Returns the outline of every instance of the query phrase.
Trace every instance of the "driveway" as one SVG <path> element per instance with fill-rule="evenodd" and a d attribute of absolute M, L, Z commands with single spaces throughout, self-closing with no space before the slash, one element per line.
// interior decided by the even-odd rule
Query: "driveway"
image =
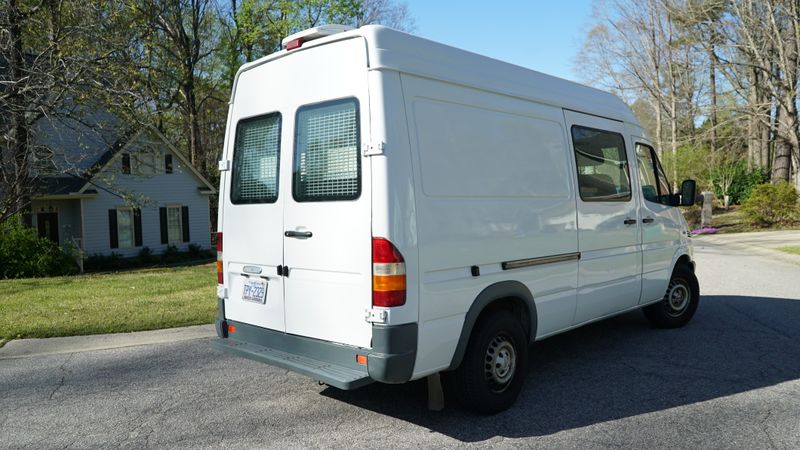
<path fill-rule="evenodd" d="M 800 440 L 800 265 L 752 254 L 740 248 L 697 239 L 696 258 L 703 297 L 696 317 L 682 330 L 654 330 L 636 311 L 534 344 L 527 384 L 513 409 L 491 417 L 478 417 L 449 404 L 443 412 L 427 411 L 425 382 L 394 386 L 375 384 L 350 393 L 318 385 L 305 377 L 214 351 L 202 340 L 56 355 L 0 360 L 0 447 L 48 448 L 139 447 L 431 447 L 471 445 L 577 448 L 796 448 Z"/>

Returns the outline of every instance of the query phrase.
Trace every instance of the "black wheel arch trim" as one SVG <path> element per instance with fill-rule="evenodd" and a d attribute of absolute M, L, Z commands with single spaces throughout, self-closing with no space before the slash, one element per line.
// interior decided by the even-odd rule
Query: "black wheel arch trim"
<path fill-rule="evenodd" d="M 494 302 L 505 299 L 518 299 L 524 304 L 527 310 L 529 321 L 528 333 L 531 344 L 535 339 L 538 323 L 538 318 L 533 296 L 529 289 L 520 281 L 508 280 L 495 283 L 483 289 L 473 302 L 466 314 L 455 352 L 448 370 L 454 370 L 460 365 L 475 324 L 483 311 Z"/>

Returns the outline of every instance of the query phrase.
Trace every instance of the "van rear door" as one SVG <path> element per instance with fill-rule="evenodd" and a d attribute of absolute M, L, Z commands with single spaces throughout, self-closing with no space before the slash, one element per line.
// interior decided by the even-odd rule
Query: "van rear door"
<path fill-rule="evenodd" d="M 369 161 L 360 152 L 361 142 L 368 142 L 369 124 L 366 45 L 362 38 L 352 38 L 322 45 L 302 47 L 239 74 L 229 127 L 236 130 L 229 185 L 229 195 L 221 199 L 221 224 L 223 232 L 228 298 L 225 303 L 225 318 L 297 335 L 363 347 L 370 347 L 371 326 L 365 319 L 365 310 L 371 306 L 371 187 Z M 266 300 L 259 304 L 260 284 L 255 278 L 266 280 Z M 244 193 L 251 202 L 235 202 L 237 193 Z M 273 195 L 266 201 L 257 196 L 265 190 Z M 250 164 L 240 153 L 253 156 Z"/>
<path fill-rule="evenodd" d="M 222 191 L 220 198 L 221 217 L 219 229 L 223 231 L 224 257 L 225 264 L 224 281 L 228 292 L 225 308 L 225 318 L 285 332 L 283 280 L 278 269 L 283 264 L 283 206 L 285 194 L 279 189 L 278 179 L 281 145 L 282 113 L 275 108 L 268 112 L 245 116 L 236 122 L 233 149 L 232 170 L 222 178 L 228 189 Z"/>
<path fill-rule="evenodd" d="M 365 310 L 371 307 L 372 283 L 371 238 L 371 177 L 369 158 L 362 156 L 361 145 L 369 142 L 369 112 L 367 57 L 364 39 L 356 38 L 324 45 L 299 52 L 289 57 L 297 65 L 292 72 L 294 85 L 298 85 L 292 117 L 292 146 L 287 149 L 282 180 L 284 191 L 284 261 L 289 276 L 284 278 L 286 332 L 298 335 L 363 347 L 370 347 L 372 328 L 365 318 Z"/>
<path fill-rule="evenodd" d="M 365 320 L 365 310 L 371 306 L 371 212 L 368 161 L 360 153 L 361 133 L 360 121 L 366 115 L 360 112 L 360 101 L 356 96 L 301 106 L 296 115 L 291 196 L 287 195 L 284 210 L 285 233 L 284 260 L 290 274 L 285 279 L 286 332 L 294 334 L 365 347 L 370 347 L 371 328 Z M 352 77 L 366 82 L 364 74 L 353 73 Z M 352 86 L 351 94 L 357 92 L 357 86 Z M 331 93 L 328 98 L 341 96 Z"/>

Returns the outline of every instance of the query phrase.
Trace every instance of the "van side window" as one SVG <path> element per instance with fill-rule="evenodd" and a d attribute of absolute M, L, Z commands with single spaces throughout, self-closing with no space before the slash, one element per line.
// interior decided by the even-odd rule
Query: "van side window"
<path fill-rule="evenodd" d="M 653 148 L 644 144 L 636 143 L 636 149 L 639 175 L 642 187 L 643 196 L 646 200 L 657 203 L 669 204 L 669 197 L 671 190 L 668 182 L 661 168 L 658 158 Z"/>
<path fill-rule="evenodd" d="M 631 191 L 627 157 L 622 135 L 617 133 L 578 126 L 573 126 L 571 130 L 576 159 L 580 197 L 584 201 L 629 201 L 631 197 Z"/>
<path fill-rule="evenodd" d="M 298 111 L 296 123 L 294 164 L 293 197 L 298 202 L 318 201 L 351 200 L 359 197 L 361 188 L 359 144 L 358 103 L 354 98 L 301 107 Z"/>
<path fill-rule="evenodd" d="M 235 204 L 262 203 L 272 203 L 277 200 L 278 190 L 279 149 L 281 118 L 280 113 L 273 113 L 268 115 L 256 117 L 240 121 L 237 125 L 233 160 L 232 175 L 231 202 Z"/>

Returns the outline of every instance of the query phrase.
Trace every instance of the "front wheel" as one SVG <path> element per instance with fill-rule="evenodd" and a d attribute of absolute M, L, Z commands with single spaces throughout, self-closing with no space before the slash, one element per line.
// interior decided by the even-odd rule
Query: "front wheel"
<path fill-rule="evenodd" d="M 502 310 L 488 315 L 478 325 L 471 337 L 462 362 L 450 378 L 452 382 L 452 392 L 463 406 L 474 411 L 485 414 L 494 414 L 509 408 L 519 395 L 527 372 L 528 350 L 528 341 L 522 325 L 509 311 Z"/>
<path fill-rule="evenodd" d="M 643 308 L 643 312 L 651 324 L 659 328 L 676 328 L 681 327 L 688 323 L 695 313 L 699 303 L 699 283 L 694 273 L 687 266 L 681 265 L 675 268 L 664 298 L 658 302 Z"/>

